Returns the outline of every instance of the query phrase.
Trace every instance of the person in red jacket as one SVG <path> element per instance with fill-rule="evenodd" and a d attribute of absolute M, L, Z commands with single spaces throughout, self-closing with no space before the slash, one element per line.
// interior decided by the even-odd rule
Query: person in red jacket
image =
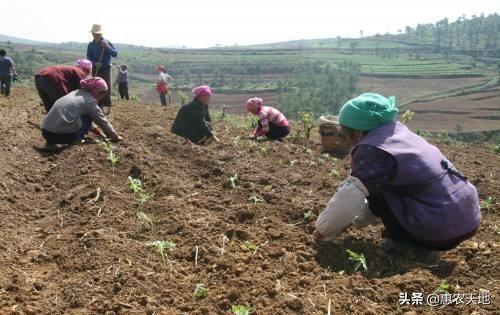
<path fill-rule="evenodd" d="M 60 98 L 77 89 L 78 89 L 80 80 L 84 79 L 92 73 L 92 63 L 88 60 L 80 59 L 76 61 L 75 66 L 69 66 L 63 65 L 51 66 L 41 69 L 38 74 L 35 75 L 35 85 L 47 113 L 49 112 L 55 102 Z"/>

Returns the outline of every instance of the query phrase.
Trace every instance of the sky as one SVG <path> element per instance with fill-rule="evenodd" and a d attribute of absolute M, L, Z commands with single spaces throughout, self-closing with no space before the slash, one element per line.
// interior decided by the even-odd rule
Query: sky
<path fill-rule="evenodd" d="M 237 0 L 214 0 L 210 1 L 192 0 L 141 0 L 137 1 L 95 0 L 80 1 L 62 0 L 16 0 L 3 3 L 0 21 L 0 34 L 36 40 L 54 42 L 87 42 L 91 40 L 90 31 L 92 24 L 102 24 L 105 37 L 113 43 L 124 43 L 154 47 L 173 46 L 183 46 L 197 48 L 212 47 L 217 44 L 226 45 L 245 45 L 303 39 L 342 37 L 359 37 L 362 29 L 365 36 L 388 33 L 394 33 L 408 25 L 413 27 L 420 23 L 433 23 L 446 17 L 453 21 L 464 14 L 469 18 L 473 15 L 500 13 L 500 0 L 377 0 L 347 0 L 343 1 L 331 0 L 290 0 L 286 1 L 260 0 L 245 1 Z"/>

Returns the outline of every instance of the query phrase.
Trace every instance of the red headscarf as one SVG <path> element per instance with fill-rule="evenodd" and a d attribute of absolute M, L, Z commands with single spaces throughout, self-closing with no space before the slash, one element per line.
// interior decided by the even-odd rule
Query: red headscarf
<path fill-rule="evenodd" d="M 103 92 L 108 90 L 108 87 L 106 81 L 99 77 L 92 77 L 94 78 L 84 79 L 80 81 L 80 89 L 84 89 L 88 91 L 95 97 L 99 92 Z"/>
<path fill-rule="evenodd" d="M 192 91 L 196 98 L 197 97 L 206 95 L 211 96 L 212 94 L 211 89 L 209 86 L 205 85 L 201 86 L 199 86 L 194 88 Z"/>

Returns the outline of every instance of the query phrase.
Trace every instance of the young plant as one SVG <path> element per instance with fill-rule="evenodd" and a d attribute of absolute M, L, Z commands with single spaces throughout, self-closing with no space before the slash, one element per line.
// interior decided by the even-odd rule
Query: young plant
<path fill-rule="evenodd" d="M 156 247 L 157 252 L 161 255 L 162 259 L 165 260 L 165 250 L 173 251 L 174 247 L 175 249 L 176 244 L 169 240 L 165 241 L 161 240 L 157 240 L 149 243 L 148 244 Z"/>
<path fill-rule="evenodd" d="M 252 251 L 254 254 L 258 249 L 258 245 L 257 245 L 250 241 L 244 241 L 242 247 L 244 249 L 249 250 L 247 251 Z"/>
<path fill-rule="evenodd" d="M 310 138 L 310 135 L 311 131 L 314 127 L 314 117 L 312 113 L 310 112 L 306 112 L 302 111 L 300 112 L 299 113 L 300 121 L 301 125 L 300 136 L 304 141 L 304 142 Z"/>
<path fill-rule="evenodd" d="M 147 193 L 139 193 L 137 198 L 140 203 L 143 204 L 152 199 L 153 196 Z"/>
<path fill-rule="evenodd" d="M 496 144 L 498 145 L 494 145 L 492 149 L 494 153 L 499 154 L 500 154 L 500 144 Z"/>
<path fill-rule="evenodd" d="M 208 289 L 204 287 L 205 286 L 201 283 L 200 283 L 196 285 L 193 295 L 196 300 L 200 300 L 207 297 L 208 295 Z"/>
<path fill-rule="evenodd" d="M 232 305 L 232 307 L 231 308 L 234 315 L 249 315 L 251 311 L 251 309 L 249 306 L 239 305 Z"/>
<path fill-rule="evenodd" d="M 253 196 L 249 197 L 248 201 L 253 201 L 255 205 L 256 204 L 262 202 L 264 202 L 264 200 L 256 196 Z"/>
<path fill-rule="evenodd" d="M 153 226 L 153 221 L 151 216 L 141 211 L 138 211 L 136 215 L 138 219 L 144 223 L 147 227 L 152 228 Z"/>
<path fill-rule="evenodd" d="M 189 100 L 189 97 L 185 95 L 186 94 L 182 92 L 183 91 L 179 91 L 181 90 L 177 91 L 177 95 L 180 97 L 181 101 L 181 105 L 182 105 L 186 104 Z"/>
<path fill-rule="evenodd" d="M 144 192 L 143 184 L 142 183 L 139 179 L 128 176 L 127 185 L 134 193 L 140 193 Z"/>
<path fill-rule="evenodd" d="M 228 180 L 230 184 L 233 189 L 237 187 L 236 186 L 238 179 L 238 174 L 233 175 L 235 176 L 229 177 L 229 179 Z"/>
<path fill-rule="evenodd" d="M 107 153 L 107 160 L 111 162 L 112 170 L 114 176 L 115 170 L 115 168 L 118 163 L 120 158 L 116 155 L 114 151 L 115 147 L 113 144 L 103 141 L 97 141 L 98 145 Z"/>
<path fill-rule="evenodd" d="M 402 122 L 406 124 L 406 123 L 412 119 L 415 113 L 415 112 L 410 111 L 412 110 L 407 110 L 401 117 Z"/>
<path fill-rule="evenodd" d="M 481 201 L 480 206 L 481 209 L 485 209 L 489 211 L 490 209 L 493 205 L 493 200 L 491 196 L 487 196 L 484 200 Z"/>
<path fill-rule="evenodd" d="M 292 167 L 292 169 L 297 162 L 297 160 L 290 160 L 289 165 L 290 163 L 290 167 Z"/>
<path fill-rule="evenodd" d="M 328 174 L 333 177 L 338 178 L 340 177 L 340 173 L 335 169 L 332 169 L 330 173 Z"/>
<path fill-rule="evenodd" d="M 313 216 L 313 212 L 310 210 L 306 212 L 303 215 L 303 221 L 309 221 L 312 217 Z"/>
<path fill-rule="evenodd" d="M 361 266 L 366 271 L 368 270 L 366 260 L 363 254 L 358 254 L 348 249 L 346 249 L 347 252 L 349 256 L 349 260 L 353 262 L 354 262 L 355 266 L 354 267 L 354 272 L 356 272 Z"/>
<path fill-rule="evenodd" d="M 112 170 L 113 176 L 115 172 L 115 168 L 119 161 L 119 157 L 112 151 L 110 151 L 107 156 L 107 160 L 111 162 Z"/>
<path fill-rule="evenodd" d="M 450 287 L 446 282 L 445 280 L 441 280 L 441 281 L 435 292 L 438 293 L 450 293 Z"/>

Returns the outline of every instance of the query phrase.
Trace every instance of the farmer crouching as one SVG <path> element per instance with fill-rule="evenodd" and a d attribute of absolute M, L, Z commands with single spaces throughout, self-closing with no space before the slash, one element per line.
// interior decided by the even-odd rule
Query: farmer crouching
<path fill-rule="evenodd" d="M 88 60 L 80 59 L 76 61 L 75 66 L 71 66 L 59 65 L 46 67 L 40 70 L 38 74 L 35 75 L 35 85 L 38 93 L 42 101 L 46 111 L 48 113 L 53 105 L 58 99 L 72 91 L 78 89 L 81 80 L 84 79 L 92 74 L 92 63 Z"/>
<path fill-rule="evenodd" d="M 207 144 L 213 141 L 220 142 L 214 133 L 211 123 L 211 119 L 209 114 L 208 105 L 212 93 L 209 86 L 200 86 L 193 89 L 194 99 L 189 103 L 181 107 L 178 112 L 171 129 L 172 132 L 177 135 L 188 139 L 194 143 L 199 144 Z"/>
<path fill-rule="evenodd" d="M 105 117 L 104 113 L 98 105 L 98 101 L 107 95 L 108 88 L 106 82 L 102 78 L 96 77 L 93 78 L 81 80 L 79 89 L 74 91 L 59 99 L 55 103 L 43 120 L 42 125 L 42 135 L 46 141 L 45 151 L 57 150 L 57 144 L 71 144 L 83 139 L 88 132 L 92 129 L 103 137 L 105 136 L 96 128 L 92 128 L 92 122 L 95 122 L 113 142 L 121 141 L 123 138 L 119 136 L 110 123 Z"/>
<path fill-rule="evenodd" d="M 439 251 L 450 250 L 476 233 L 481 219 L 478 195 L 476 189 L 437 148 L 411 131 L 402 123 L 395 121 L 398 110 L 395 105 L 394 97 L 386 98 L 377 94 L 365 93 L 347 102 L 340 110 L 339 122 L 341 126 L 340 132 L 353 147 L 351 154 L 351 174 L 341 185 L 338 191 L 329 202 L 327 207 L 319 216 L 315 224 L 314 238 L 316 242 L 332 240 L 351 224 L 357 227 L 367 226 L 375 222 L 378 216 L 386 227 L 387 237 L 380 242 L 379 246 L 389 252 L 413 253 L 417 257 L 437 261 L 440 256 Z"/>
<path fill-rule="evenodd" d="M 278 110 L 272 107 L 267 106 L 263 106 L 263 102 L 262 98 L 255 97 L 250 99 L 246 103 L 246 110 L 259 117 L 258 126 L 253 132 L 252 137 L 256 139 L 261 136 L 265 136 L 271 140 L 278 140 L 280 141 L 289 134 L 290 130 L 289 123 L 285 116 Z"/>

